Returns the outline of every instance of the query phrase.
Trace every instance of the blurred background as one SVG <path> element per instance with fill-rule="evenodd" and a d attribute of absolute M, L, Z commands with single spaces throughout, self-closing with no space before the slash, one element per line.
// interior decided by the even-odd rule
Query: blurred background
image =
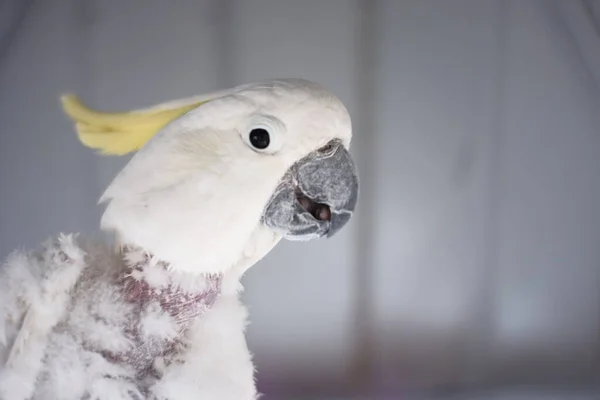
<path fill-rule="evenodd" d="M 73 90 L 90 106 L 109 111 L 125 110 L 268 78 L 303 77 L 323 84 L 343 100 L 351 112 L 355 130 L 352 151 L 358 162 L 362 190 L 356 219 L 334 239 L 307 243 L 284 242 L 244 276 L 244 297 L 252 315 L 247 337 L 257 365 L 259 386 L 266 399 L 366 399 L 581 400 L 600 399 L 600 229 L 600 0 L 0 0 L 0 257 L 4 257 L 15 247 L 30 247 L 60 231 L 96 232 L 102 211 L 96 199 L 129 158 L 102 158 L 80 145 L 72 127 L 59 108 L 58 95 Z"/>

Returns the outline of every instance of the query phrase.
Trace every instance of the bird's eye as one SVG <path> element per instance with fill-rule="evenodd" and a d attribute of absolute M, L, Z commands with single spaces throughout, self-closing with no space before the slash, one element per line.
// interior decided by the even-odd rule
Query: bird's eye
<path fill-rule="evenodd" d="M 241 122 L 243 124 L 239 126 L 238 131 L 242 139 L 247 146 L 257 153 L 265 155 L 272 155 L 277 153 L 282 149 L 286 139 L 286 126 L 274 116 L 256 114 Z"/>
<path fill-rule="evenodd" d="M 251 145 L 255 148 L 259 150 L 263 150 L 267 148 L 270 144 L 271 140 L 269 132 L 265 129 L 261 128 L 255 128 L 250 131 L 249 136 L 249 140 Z"/>

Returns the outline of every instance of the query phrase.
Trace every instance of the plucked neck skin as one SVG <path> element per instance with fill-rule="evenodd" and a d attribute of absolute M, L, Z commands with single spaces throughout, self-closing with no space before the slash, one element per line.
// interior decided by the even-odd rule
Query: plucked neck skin
<path fill-rule="evenodd" d="M 117 278 L 117 284 L 122 287 L 124 296 L 126 301 L 143 307 L 155 302 L 160 308 L 171 316 L 179 329 L 184 332 L 192 321 L 209 309 L 213 305 L 221 290 L 222 275 L 218 274 L 199 275 L 191 278 L 185 274 L 179 274 L 175 271 L 170 270 L 169 264 L 154 257 L 150 254 L 137 247 L 125 246 L 121 250 L 125 268 Z"/>
<path fill-rule="evenodd" d="M 179 269 L 177 264 L 161 258 L 152 253 L 152 249 L 146 249 L 131 243 L 119 242 L 117 247 L 123 266 L 112 280 L 123 294 L 123 300 L 131 306 L 131 314 L 124 332 L 134 344 L 129 350 L 120 353 L 104 352 L 103 354 L 107 359 L 132 366 L 140 378 L 152 373 L 154 360 L 158 357 L 165 356 L 174 352 L 193 322 L 205 314 L 221 296 L 236 296 L 241 289 L 240 279 L 244 272 L 264 256 L 277 244 L 281 237 L 261 224 L 255 228 L 245 246 L 239 253 L 234 264 L 220 272 L 206 272 L 202 267 L 202 254 L 193 261 L 197 263 L 197 272 L 189 272 L 189 262 L 184 270 Z M 157 315 L 170 321 L 171 330 L 167 337 L 158 340 L 149 338 L 145 322 L 148 315 Z M 123 238 L 122 234 L 117 233 L 117 238 Z"/>
<path fill-rule="evenodd" d="M 134 345 L 122 352 L 103 351 L 103 355 L 110 360 L 132 366 L 140 378 L 151 373 L 154 359 L 172 353 L 194 321 L 212 308 L 221 292 L 222 282 L 222 274 L 201 274 L 191 277 L 187 274 L 172 270 L 169 264 L 138 247 L 125 245 L 120 248 L 120 254 L 123 261 L 123 267 L 113 278 L 112 282 L 122 294 L 122 299 L 131 309 L 123 332 Z M 159 318 L 163 326 L 169 329 L 157 335 L 148 319 L 149 314 L 153 319 Z"/>
<path fill-rule="evenodd" d="M 163 278 L 175 283 L 192 284 L 196 282 L 219 280 L 219 293 L 226 294 L 234 294 L 242 290 L 239 281 L 244 273 L 273 249 L 277 243 L 281 240 L 281 236 L 271 231 L 260 223 L 255 229 L 244 247 L 238 253 L 237 261 L 231 265 L 229 263 L 218 266 L 218 272 L 213 272 L 202 266 L 202 256 L 199 251 L 197 258 L 186 263 L 186 268 L 180 269 L 177 264 L 155 255 L 151 249 L 144 248 L 135 244 L 123 241 L 123 235 L 116 232 L 115 237 L 116 250 L 122 254 L 126 273 L 131 272 L 134 267 L 139 271 L 141 267 L 145 274 L 142 276 L 149 276 L 154 284 L 160 285 Z M 195 272 L 190 272 L 190 265 L 196 265 Z"/>

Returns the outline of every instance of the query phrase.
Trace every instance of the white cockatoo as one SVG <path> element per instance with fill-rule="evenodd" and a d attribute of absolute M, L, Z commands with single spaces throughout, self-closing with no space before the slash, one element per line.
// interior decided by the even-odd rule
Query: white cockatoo
<path fill-rule="evenodd" d="M 106 205 L 100 228 L 114 234 L 116 245 L 104 245 L 72 235 L 58 235 L 33 252 L 15 251 L 0 268 L 0 400 L 119 400 L 124 399 L 189 400 L 256 400 L 253 362 L 245 341 L 246 311 L 238 298 L 242 273 L 273 249 L 280 239 L 308 240 L 335 235 L 350 219 L 357 203 L 358 179 L 350 152 L 351 119 L 340 99 L 315 83 L 299 79 L 282 79 L 247 85 L 125 113 L 101 113 L 85 107 L 73 96 L 63 97 L 63 108 L 75 122 L 81 142 L 106 154 L 119 155 L 137 151 L 100 198 Z"/>

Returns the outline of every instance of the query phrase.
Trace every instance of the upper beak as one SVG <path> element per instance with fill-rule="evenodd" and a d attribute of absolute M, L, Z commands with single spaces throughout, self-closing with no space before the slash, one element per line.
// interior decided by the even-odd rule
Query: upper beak
<path fill-rule="evenodd" d="M 334 140 L 318 150 L 313 152 L 293 165 L 285 175 L 267 206 L 263 215 L 263 219 L 266 225 L 282 234 L 286 238 L 292 240 L 308 240 L 325 236 L 331 237 L 341 230 L 351 218 L 356 207 L 358 196 L 358 178 L 355 165 L 350 154 L 340 141 Z"/>
<path fill-rule="evenodd" d="M 341 143 L 337 141 L 329 144 L 295 165 L 296 175 L 299 189 L 304 195 L 315 203 L 328 206 L 330 213 L 329 225 L 327 231 L 327 237 L 331 237 L 350 221 L 356 207 L 358 196 L 358 178 L 354 162 L 350 153 Z"/>

